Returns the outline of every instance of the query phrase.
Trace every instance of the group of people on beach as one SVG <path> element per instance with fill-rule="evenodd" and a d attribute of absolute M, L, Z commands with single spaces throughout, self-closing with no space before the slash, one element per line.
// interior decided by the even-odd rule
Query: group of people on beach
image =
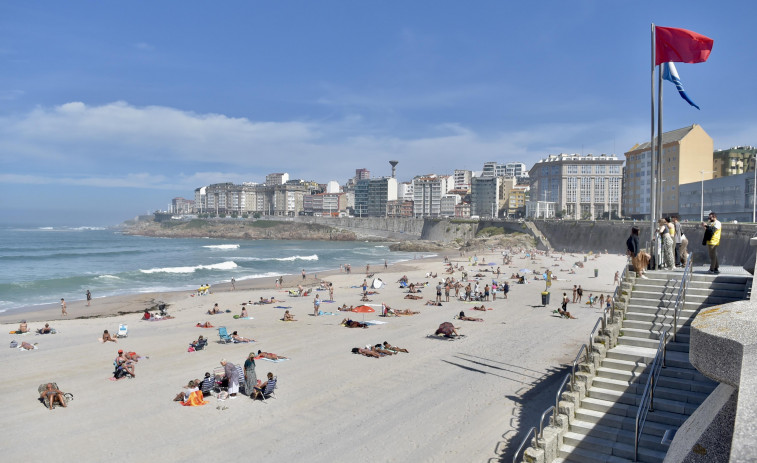
<path fill-rule="evenodd" d="M 384 340 L 383 344 L 367 345 L 364 347 L 356 347 L 351 350 L 352 353 L 362 355 L 367 357 L 380 358 L 386 356 L 395 355 L 401 352 L 404 353 L 409 353 L 408 349 L 393 346 Z"/>

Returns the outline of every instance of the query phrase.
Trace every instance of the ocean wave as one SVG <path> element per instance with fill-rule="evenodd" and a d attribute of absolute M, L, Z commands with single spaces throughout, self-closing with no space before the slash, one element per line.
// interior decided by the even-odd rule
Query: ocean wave
<path fill-rule="evenodd" d="M 121 279 L 120 277 L 113 275 L 106 274 L 104 275 L 100 275 L 94 278 L 97 279 Z"/>
<path fill-rule="evenodd" d="M 238 244 L 225 244 L 223 245 L 209 245 L 201 246 L 204 248 L 213 249 L 224 250 L 237 249 L 241 246 Z"/>
<path fill-rule="evenodd" d="M 146 270 L 140 268 L 140 272 L 148 274 L 157 273 L 192 273 L 198 270 L 228 270 L 236 268 L 237 264 L 232 261 L 227 261 L 222 263 L 207 265 L 201 265 L 190 267 L 172 267 L 148 269 Z"/>
<path fill-rule="evenodd" d="M 274 257 L 262 258 L 264 257 L 239 257 L 235 259 L 246 261 L 281 261 L 279 262 L 288 261 L 294 261 L 298 260 L 309 261 L 315 261 L 319 260 L 318 254 L 314 254 L 309 256 L 303 256 L 297 255 L 285 257 L 278 258 Z"/>
<path fill-rule="evenodd" d="M 235 277 L 236 282 L 237 281 L 242 281 L 244 280 L 255 279 L 273 277 L 279 276 L 283 275 L 281 273 L 271 272 L 266 272 L 268 273 L 258 274 L 247 275 L 240 277 Z"/>

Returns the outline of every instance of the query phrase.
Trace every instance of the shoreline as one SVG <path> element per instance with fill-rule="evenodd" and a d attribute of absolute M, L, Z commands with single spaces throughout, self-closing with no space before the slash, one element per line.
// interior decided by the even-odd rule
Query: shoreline
<path fill-rule="evenodd" d="M 182 290 L 159 291 L 140 293 L 129 293 L 93 298 L 90 307 L 86 305 L 86 299 L 66 300 L 68 316 L 61 315 L 60 304 L 54 303 L 14 308 L 0 314 L 0 324 L 11 323 L 18 323 L 22 320 L 33 322 L 103 318 L 136 313 L 142 313 L 147 309 L 155 312 L 154 306 L 160 303 L 167 303 L 169 308 L 194 291 Z M 232 291 L 230 282 L 219 283 L 211 286 L 213 292 L 209 296 L 245 291 L 276 290 L 275 281 L 278 277 L 266 276 L 235 281 L 236 290 Z M 308 287 L 318 285 L 323 278 L 338 275 L 349 275 L 340 269 L 331 269 L 307 274 L 304 283 L 300 275 L 290 274 L 279 275 L 284 277 L 282 288 L 292 284 L 296 288 L 298 284 Z M 438 254 L 431 256 L 399 261 L 388 265 L 387 269 L 379 268 L 387 272 L 396 271 L 409 263 L 435 259 Z M 451 248 L 449 252 L 460 252 Z M 195 297 L 204 298 L 208 295 Z M 356 275 L 361 273 L 350 273 Z"/>

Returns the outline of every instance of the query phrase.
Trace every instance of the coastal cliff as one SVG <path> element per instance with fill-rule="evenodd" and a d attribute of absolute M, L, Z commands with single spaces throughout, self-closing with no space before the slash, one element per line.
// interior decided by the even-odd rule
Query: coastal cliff
<path fill-rule="evenodd" d="M 220 221 L 196 219 L 188 221 L 166 221 L 162 222 L 148 221 L 141 221 L 124 225 L 123 234 L 144 236 L 174 238 L 211 238 L 252 240 L 257 239 L 310 240 L 345 241 L 353 241 L 357 239 L 356 234 L 350 231 L 334 229 L 325 225 L 263 220 L 247 221 Z"/>

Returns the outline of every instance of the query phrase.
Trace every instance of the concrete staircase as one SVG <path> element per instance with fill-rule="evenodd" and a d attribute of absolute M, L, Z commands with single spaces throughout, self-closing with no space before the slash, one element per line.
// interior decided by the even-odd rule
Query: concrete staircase
<path fill-rule="evenodd" d="M 664 327 L 672 330 L 674 305 L 679 282 L 683 275 L 681 271 L 648 272 L 649 279 L 631 279 L 632 293 L 628 301 L 616 345 L 610 348 L 587 381 L 585 394 L 564 427 L 557 449 L 556 462 L 634 462 L 635 419 L 648 377 L 648 368 L 654 359 L 659 343 L 659 330 Z M 649 462 L 663 462 L 668 446 L 661 442 L 666 431 L 676 431 L 717 385 L 697 371 L 689 362 L 688 355 L 690 324 L 700 309 L 748 298 L 752 277 L 748 275 L 710 275 L 700 269 L 692 275 L 683 310 L 679 311 L 677 339 L 670 338 L 667 345 L 666 367 L 661 370 L 655 394 L 654 411 L 649 412 L 640 438 L 638 461 Z"/>

